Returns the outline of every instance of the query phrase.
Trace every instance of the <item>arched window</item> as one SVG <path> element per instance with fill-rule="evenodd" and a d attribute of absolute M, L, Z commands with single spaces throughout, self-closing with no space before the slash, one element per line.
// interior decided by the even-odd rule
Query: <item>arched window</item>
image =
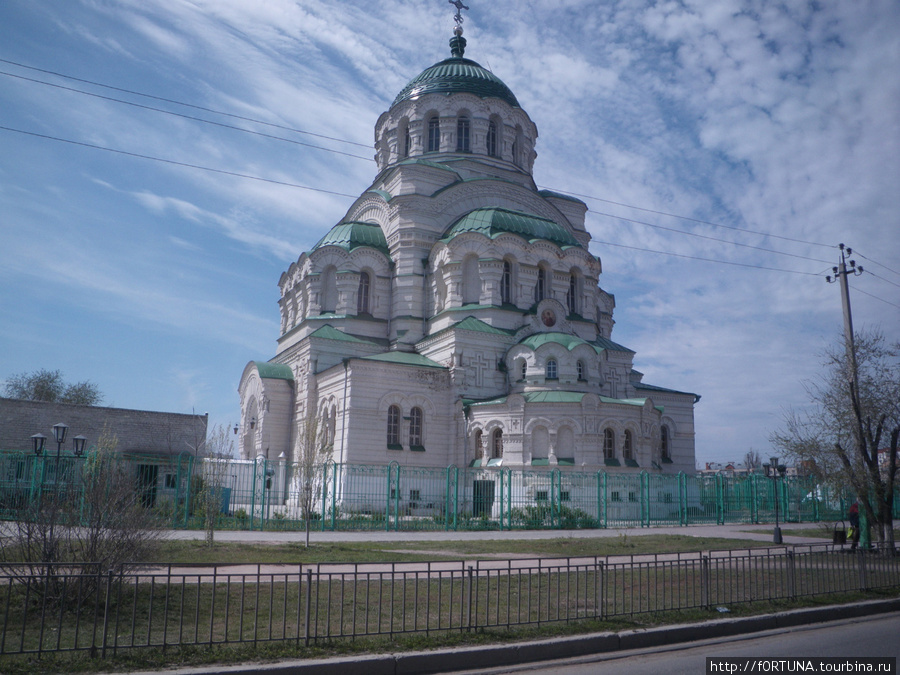
<path fill-rule="evenodd" d="M 462 300 L 463 304 L 477 304 L 480 302 L 481 280 L 479 273 L 478 257 L 474 255 L 468 255 L 463 259 L 462 273 L 463 279 Z"/>
<path fill-rule="evenodd" d="M 403 118 L 398 129 L 399 141 L 397 151 L 400 158 L 405 158 L 409 156 L 411 144 L 408 119 Z"/>
<path fill-rule="evenodd" d="M 624 432 L 623 447 L 623 455 L 624 459 L 629 460 L 634 460 L 633 451 L 633 444 L 632 433 L 629 429 Z"/>
<path fill-rule="evenodd" d="M 438 116 L 433 116 L 428 121 L 427 152 L 438 152 L 440 149 L 440 120 Z"/>
<path fill-rule="evenodd" d="M 504 304 L 510 304 L 512 301 L 511 295 L 512 283 L 512 270 L 509 261 L 503 261 L 503 269 L 501 281 L 501 302 Z"/>
<path fill-rule="evenodd" d="M 660 445 L 660 455 L 663 460 L 671 460 L 671 452 L 669 440 L 669 429 L 665 426 L 661 426 Z"/>
<path fill-rule="evenodd" d="M 521 366 L 521 379 L 522 381 L 526 380 L 527 370 L 527 362 L 523 359 Z"/>
<path fill-rule="evenodd" d="M 604 459 L 615 459 L 615 432 L 610 428 L 606 428 L 604 431 Z"/>
<path fill-rule="evenodd" d="M 577 381 L 585 381 L 585 369 L 583 361 L 578 360 L 576 365 L 577 377 Z"/>
<path fill-rule="evenodd" d="M 335 313 L 337 303 L 338 295 L 336 283 L 336 271 L 333 266 L 329 266 L 324 272 L 322 276 L 321 287 L 321 313 Z"/>
<path fill-rule="evenodd" d="M 395 447 L 400 446 L 400 408 L 396 405 L 392 405 L 388 408 L 387 429 L 387 445 L 390 447 Z"/>
<path fill-rule="evenodd" d="M 410 412 L 409 441 L 410 448 L 416 447 L 421 448 L 423 445 L 423 413 L 422 409 L 418 407 L 413 407 Z"/>
<path fill-rule="evenodd" d="M 546 364 L 546 379 L 558 379 L 558 372 L 557 361 L 554 359 L 549 359 Z"/>
<path fill-rule="evenodd" d="M 370 311 L 369 294 L 370 296 L 370 277 L 368 273 L 364 271 L 360 275 L 358 293 L 358 299 L 357 314 L 368 314 Z"/>
<path fill-rule="evenodd" d="M 457 152 L 470 152 L 470 123 L 468 118 L 464 117 L 460 117 L 457 122 Z"/>
<path fill-rule="evenodd" d="M 495 429 L 492 434 L 492 458 L 497 459 L 502 458 L 503 452 L 503 435 L 501 429 Z"/>
<path fill-rule="evenodd" d="M 486 140 L 486 146 L 487 154 L 492 157 L 498 157 L 498 129 L 495 121 L 491 120 L 489 124 Z"/>
<path fill-rule="evenodd" d="M 539 267 L 537 280 L 535 286 L 534 298 L 535 302 L 539 302 L 546 297 L 548 277 L 546 268 L 542 267 Z"/>
<path fill-rule="evenodd" d="M 474 442 L 475 444 L 475 459 L 479 459 L 483 458 L 484 454 L 483 437 L 483 433 L 481 429 L 477 429 L 475 432 Z"/>
<path fill-rule="evenodd" d="M 567 304 L 567 308 L 570 314 L 578 314 L 577 281 L 576 274 L 569 274 L 569 283 L 566 298 Z"/>
<path fill-rule="evenodd" d="M 326 445 L 333 445 L 335 436 L 336 410 L 332 408 L 331 410 L 324 410 L 321 421 L 322 427 L 322 436 Z"/>
<path fill-rule="evenodd" d="M 523 157 L 522 158 L 524 147 L 524 136 L 521 127 L 517 126 L 516 133 L 512 148 L 513 161 L 516 165 L 521 166 L 524 164 Z"/>

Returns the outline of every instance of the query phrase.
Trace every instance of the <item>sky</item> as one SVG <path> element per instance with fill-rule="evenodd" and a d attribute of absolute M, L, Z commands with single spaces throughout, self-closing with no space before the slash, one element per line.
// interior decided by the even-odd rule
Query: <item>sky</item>
<path fill-rule="evenodd" d="M 68 381 L 93 380 L 108 406 L 210 415 L 210 426 L 239 421 L 238 382 L 246 362 L 273 357 L 280 326 L 277 282 L 282 272 L 331 228 L 375 178 L 373 125 L 406 82 L 448 54 L 455 9 L 441 0 L 5 0 L 0 3 L 0 379 L 43 368 L 61 370 Z M 700 394 L 695 410 L 697 463 L 740 461 L 751 448 L 767 458 L 786 411 L 808 403 L 805 384 L 821 373 L 822 351 L 841 340 L 842 315 L 839 285 L 825 282 L 845 243 L 865 272 L 849 280 L 854 326 L 896 339 L 900 330 L 900 4 L 893 0 L 843 2 L 746 0 L 466 0 L 466 56 L 489 68 L 510 87 L 539 129 L 534 177 L 539 187 L 577 195 L 590 207 L 591 252 L 602 260 L 601 286 L 616 297 L 614 340 L 636 351 L 635 364 L 647 383 Z"/>

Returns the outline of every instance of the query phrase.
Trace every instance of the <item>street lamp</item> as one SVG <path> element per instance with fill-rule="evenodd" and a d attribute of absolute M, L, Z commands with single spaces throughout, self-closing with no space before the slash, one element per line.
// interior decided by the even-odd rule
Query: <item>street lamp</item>
<path fill-rule="evenodd" d="M 57 444 L 57 449 L 54 473 L 54 479 L 57 483 L 59 480 L 59 463 L 61 452 L 61 447 L 64 442 L 65 441 L 68 429 L 68 425 L 62 423 L 58 423 L 52 426 Z"/>
<path fill-rule="evenodd" d="M 781 529 L 779 526 L 779 521 L 778 504 L 779 500 L 777 479 L 779 475 L 783 478 L 787 469 L 786 465 L 778 463 L 778 457 L 771 457 L 769 463 L 763 464 L 766 476 L 773 478 L 774 486 L 775 510 L 775 527 L 773 535 L 773 540 L 775 544 L 780 544 L 783 542 Z"/>
<path fill-rule="evenodd" d="M 55 481 L 59 483 L 59 462 L 61 455 L 61 448 L 65 441 L 68 429 L 68 425 L 63 423 L 59 423 L 53 426 L 54 437 L 57 443 L 57 451 L 55 461 Z M 36 457 L 41 457 L 48 437 L 40 433 L 31 436 L 33 451 Z M 83 455 L 87 439 L 84 435 L 78 435 L 73 438 L 73 454 L 77 459 Z"/>

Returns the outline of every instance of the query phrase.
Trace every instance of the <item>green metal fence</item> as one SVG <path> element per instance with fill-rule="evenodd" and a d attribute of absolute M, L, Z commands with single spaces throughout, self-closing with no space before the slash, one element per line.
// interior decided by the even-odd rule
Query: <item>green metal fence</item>
<path fill-rule="evenodd" d="M 760 475 L 745 476 L 587 472 L 569 466 L 522 470 L 505 467 L 428 468 L 399 465 L 358 465 L 329 463 L 319 467 L 311 481 L 314 496 L 309 526 L 315 530 L 490 530 L 655 527 L 676 525 L 772 522 L 777 514 L 782 522 L 840 521 L 846 512 L 844 496 L 832 493 L 809 477 L 787 477 L 776 481 Z M 217 527 L 241 529 L 305 529 L 300 466 L 283 461 L 259 460 L 200 460 L 185 454 L 171 457 L 116 456 L 105 461 L 122 463 L 120 475 L 132 476 L 141 505 L 156 510 L 172 528 L 201 527 L 199 493 L 214 488 L 220 506 Z M 65 488 L 77 496 L 83 470 L 90 458 L 35 456 L 23 453 L 0 452 L 0 520 L 22 519 L 47 491 Z M 895 500 L 895 513 L 900 517 L 900 498 Z"/>

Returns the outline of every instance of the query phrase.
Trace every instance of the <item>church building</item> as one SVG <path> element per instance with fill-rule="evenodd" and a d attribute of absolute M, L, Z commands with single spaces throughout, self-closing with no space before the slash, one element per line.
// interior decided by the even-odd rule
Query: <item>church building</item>
<path fill-rule="evenodd" d="M 248 363 L 240 380 L 241 417 L 239 447 L 242 458 L 299 461 L 298 444 L 306 416 L 317 416 L 334 463 L 418 467 L 509 467 L 515 470 L 671 474 L 694 471 L 694 394 L 646 383 L 634 366 L 635 352 L 613 340 L 615 298 L 600 286 L 601 259 L 589 251 L 591 236 L 585 228 L 586 203 L 572 197 L 536 188 L 532 173 L 539 131 L 514 94 L 497 76 L 466 56 L 459 13 L 448 58 L 424 70 L 404 87 L 375 125 L 376 177 L 343 217 L 312 249 L 302 254 L 279 278 L 281 331 L 273 358 Z"/>

